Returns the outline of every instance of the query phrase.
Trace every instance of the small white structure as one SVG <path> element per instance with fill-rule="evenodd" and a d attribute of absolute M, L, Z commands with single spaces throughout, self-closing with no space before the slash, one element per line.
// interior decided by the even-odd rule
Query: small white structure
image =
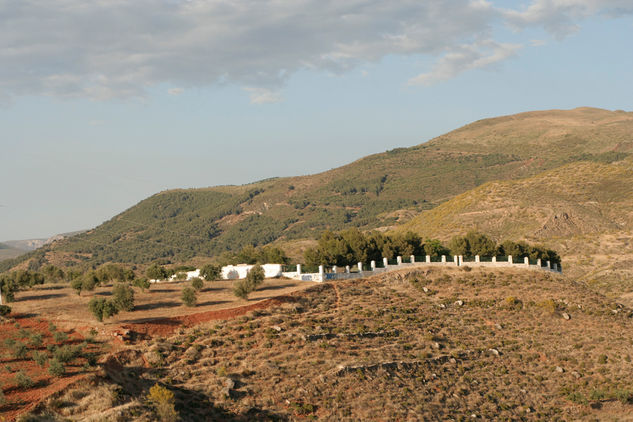
<path fill-rule="evenodd" d="M 247 273 L 256 265 L 240 264 L 237 265 L 230 265 L 222 267 L 221 274 L 222 279 L 242 279 L 246 278 Z M 278 277 L 282 275 L 282 264 L 264 264 L 260 267 L 262 267 L 266 278 L 271 278 Z"/>
<path fill-rule="evenodd" d="M 190 280 L 194 278 L 199 278 L 200 276 L 200 269 L 196 269 L 196 270 L 185 272 L 186 276 L 186 280 Z M 183 272 L 178 272 L 174 274 L 168 279 L 171 281 L 175 280 L 179 274 Z"/>

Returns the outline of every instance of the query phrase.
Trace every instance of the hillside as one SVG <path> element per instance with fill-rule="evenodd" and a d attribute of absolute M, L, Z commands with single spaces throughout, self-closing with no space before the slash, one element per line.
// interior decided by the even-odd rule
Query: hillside
<path fill-rule="evenodd" d="M 633 290 L 633 178 L 633 159 L 627 158 L 613 163 L 581 162 L 569 164 L 526 178 L 512 181 L 490 182 L 456 197 L 431 210 L 422 213 L 398 229 L 403 231 L 412 230 L 424 236 L 447 239 L 456 234 L 462 234 L 470 230 L 478 230 L 489 234 L 497 240 L 510 239 L 515 240 L 522 239 L 552 247 L 564 256 L 567 272 L 574 277 L 582 277 L 586 280 L 601 287 L 603 291 L 618 295 Z"/>
<path fill-rule="evenodd" d="M 64 265 L 82 262 L 93 264 L 114 261 L 141 264 L 160 258 L 183 262 L 197 256 L 211 256 L 250 244 L 259 245 L 272 242 L 311 238 L 324 228 L 337 229 L 353 226 L 368 229 L 391 226 L 405 221 L 421 211 L 431 209 L 457 195 L 492 180 L 520 179 L 572 162 L 586 160 L 604 162 L 620 159 L 633 151 L 633 113 L 582 108 L 566 111 L 557 110 L 527 113 L 479 121 L 415 147 L 397 149 L 369 156 L 342 167 L 311 176 L 270 179 L 243 186 L 230 186 L 161 192 L 143 201 L 87 233 L 57 242 L 28 256 L 40 264 L 49 261 Z M 5 269 L 20 262 L 14 261 L 0 267 Z"/>
<path fill-rule="evenodd" d="M 26 253 L 27 251 L 17 248 L 11 246 L 5 243 L 0 243 L 0 261 L 15 258 L 21 255 Z"/>
<path fill-rule="evenodd" d="M 472 420 L 620 420 L 631 415 L 632 405 L 630 332 L 632 311 L 589 290 L 584 286 L 557 275 L 512 269 L 445 269 L 437 268 L 397 273 L 334 284 L 327 283 L 286 297 L 284 305 L 255 311 L 246 316 L 203 324 L 176 334 L 130 346 L 106 358 L 100 375 L 68 388 L 39 407 L 35 413 L 48 420 L 156 420 L 156 412 L 145 398 L 156 383 L 175 393 L 175 409 L 183 420 Z"/>

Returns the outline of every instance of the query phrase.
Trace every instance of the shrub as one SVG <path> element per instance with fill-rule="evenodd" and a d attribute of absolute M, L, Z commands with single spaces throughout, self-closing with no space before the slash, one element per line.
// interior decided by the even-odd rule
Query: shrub
<path fill-rule="evenodd" d="M 209 264 L 204 266 L 201 269 L 200 274 L 205 280 L 210 281 L 219 279 L 221 271 L 221 267 L 217 265 Z"/>
<path fill-rule="evenodd" d="M 83 281 L 81 277 L 78 277 L 71 280 L 70 285 L 76 291 L 78 295 L 81 295 L 81 293 L 83 285 Z"/>
<path fill-rule="evenodd" d="M 42 336 L 40 333 L 34 333 L 30 336 L 30 340 L 29 344 L 33 347 L 40 347 L 42 344 L 43 343 Z"/>
<path fill-rule="evenodd" d="M 145 291 L 145 290 L 150 288 L 152 286 L 151 285 L 150 281 L 146 278 L 138 278 L 140 279 L 136 279 L 133 281 L 133 285 L 141 289 L 141 291 Z"/>
<path fill-rule="evenodd" d="M 63 363 L 67 363 L 71 361 L 76 357 L 81 354 L 81 346 L 64 345 L 53 352 L 53 359 Z"/>
<path fill-rule="evenodd" d="M 53 337 L 56 343 L 61 343 L 67 340 L 68 339 L 68 335 L 65 333 L 61 331 L 58 331 L 54 333 Z"/>
<path fill-rule="evenodd" d="M 35 351 L 32 352 L 32 357 L 33 361 L 41 367 L 43 367 L 45 364 L 48 358 L 47 353 L 43 352 Z"/>
<path fill-rule="evenodd" d="M 0 387 L 0 406 L 6 404 L 6 398 L 2 389 Z"/>
<path fill-rule="evenodd" d="M 49 374 L 53 376 L 58 377 L 62 376 L 65 372 L 65 368 L 62 362 L 55 358 L 50 360 L 49 364 L 49 368 L 48 370 Z"/>
<path fill-rule="evenodd" d="M 192 288 L 190 287 L 186 287 L 182 289 L 182 294 L 181 298 L 184 304 L 189 307 L 193 307 L 196 305 L 197 301 L 196 291 Z"/>
<path fill-rule="evenodd" d="M 114 304 L 117 310 L 132 311 L 134 307 L 134 291 L 128 284 L 124 283 L 118 283 L 113 289 L 113 297 L 112 301 Z"/>
<path fill-rule="evenodd" d="M 26 389 L 32 387 L 34 384 L 33 380 L 27 375 L 22 371 L 20 371 L 16 373 L 15 377 L 15 381 L 17 385 L 21 388 Z"/>
<path fill-rule="evenodd" d="M 174 393 L 162 386 L 155 384 L 149 391 L 148 398 L 149 402 L 153 405 L 160 420 L 166 422 L 176 421 L 178 418 L 178 414 L 175 409 L 175 402 Z"/>
<path fill-rule="evenodd" d="M 112 301 L 96 297 L 91 299 L 88 305 L 90 310 L 97 320 L 101 322 L 105 318 L 109 318 L 109 317 L 117 314 L 118 310 L 116 306 Z"/>
<path fill-rule="evenodd" d="M 246 279 L 238 281 L 234 287 L 233 291 L 235 296 L 243 299 L 247 299 L 249 294 L 253 291 L 264 281 L 265 275 L 263 268 L 259 265 L 254 265 L 251 269 L 247 274 Z"/>
<path fill-rule="evenodd" d="M 10 307 L 6 305 L 0 305 L 0 316 L 5 316 L 11 313 L 11 307 Z"/>
<path fill-rule="evenodd" d="M 27 352 L 28 350 L 25 344 L 24 344 L 20 342 L 15 342 L 12 348 L 12 354 L 15 359 L 23 359 L 27 356 Z"/>
<path fill-rule="evenodd" d="M 150 279 L 161 280 L 167 278 L 167 272 L 164 267 L 161 266 L 157 264 L 153 264 L 152 266 L 148 267 L 145 274 Z"/>
<path fill-rule="evenodd" d="M 203 288 L 204 284 L 202 279 L 198 277 L 196 277 L 191 280 L 191 284 L 193 288 L 197 291 L 201 290 Z"/>

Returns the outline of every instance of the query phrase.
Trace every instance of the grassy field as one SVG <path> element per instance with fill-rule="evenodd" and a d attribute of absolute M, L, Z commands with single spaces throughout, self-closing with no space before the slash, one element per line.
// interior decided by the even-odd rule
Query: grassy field
<path fill-rule="evenodd" d="M 125 348 L 104 361 L 100 375 L 79 383 L 51 398 L 36 410 L 31 418 L 105 420 L 156 420 L 155 408 L 147 399 L 148 389 L 157 383 L 175 394 L 175 409 L 183 420 L 221 419 L 226 420 L 474 420 L 623 420 L 631 415 L 633 394 L 630 332 L 632 311 L 560 275 L 511 269 L 464 269 L 438 268 L 397 272 L 367 279 L 319 285 L 293 294 L 290 302 L 226 321 L 215 321 Z"/>

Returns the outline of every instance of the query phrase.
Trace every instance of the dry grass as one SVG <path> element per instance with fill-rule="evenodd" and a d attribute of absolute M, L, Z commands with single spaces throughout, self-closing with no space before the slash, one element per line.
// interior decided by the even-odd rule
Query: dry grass
<path fill-rule="evenodd" d="M 159 318 L 193 314 L 201 312 L 235 307 L 282 295 L 311 286 L 315 283 L 284 279 L 269 279 L 256 291 L 251 294 L 248 300 L 242 300 L 235 297 L 232 292 L 233 281 L 221 281 L 205 282 L 204 288 L 198 294 L 197 306 L 189 308 L 183 305 L 181 301 L 182 288 L 191 284 L 184 281 L 154 284 L 144 292 L 135 287 L 135 310 L 128 312 L 122 312 L 101 324 L 97 322 L 88 309 L 88 302 L 93 296 L 108 297 L 112 289 L 110 285 L 99 287 L 93 292 L 85 292 L 79 297 L 74 290 L 64 284 L 49 284 L 16 293 L 16 302 L 11 304 L 14 313 L 34 314 L 63 326 L 75 328 L 88 326 L 112 328 L 122 323 L 138 322 L 151 318 Z"/>
<path fill-rule="evenodd" d="M 116 403 L 118 416 L 106 415 L 101 404 L 90 410 L 71 405 L 58 417 L 151 420 L 155 417 L 151 406 L 144 400 L 150 387 L 158 383 L 175 392 L 176 409 L 184 420 L 222 419 L 229 420 L 411 420 L 484 419 L 567 420 L 626 417 L 632 410 L 633 385 L 631 381 L 631 311 L 578 284 L 556 275 L 512 269 L 442 269 L 437 268 L 389 274 L 368 279 L 326 284 L 293 295 L 296 301 L 231 320 L 211 323 L 138 345 L 109 358 L 93 387 L 119 391 Z M 49 416 L 56 411 L 49 405 L 38 409 Z"/>

